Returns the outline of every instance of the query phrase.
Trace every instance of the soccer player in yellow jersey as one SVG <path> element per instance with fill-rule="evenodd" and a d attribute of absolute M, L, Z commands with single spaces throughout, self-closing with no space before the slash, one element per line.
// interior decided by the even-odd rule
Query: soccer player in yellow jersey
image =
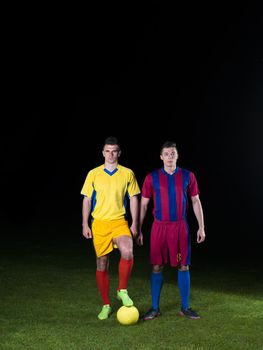
<path fill-rule="evenodd" d="M 96 256 L 97 267 L 96 272 L 96 280 L 103 304 L 102 310 L 98 315 L 99 320 L 103 320 L 108 318 L 112 310 L 111 309 L 109 295 L 109 255 L 115 247 L 119 249 L 121 256 L 119 264 L 119 283 L 117 291 L 117 298 L 122 301 L 123 305 L 128 307 L 133 305 L 133 301 L 129 296 L 127 290 L 127 286 L 133 265 L 133 243 L 132 236 L 135 237 L 138 232 L 138 226 L 139 202 L 138 197 L 140 190 L 133 171 L 118 164 L 118 159 L 121 153 L 119 142 L 115 137 L 108 137 L 104 143 L 103 150 L 104 164 L 89 171 L 82 189 L 80 193 L 84 196 L 83 200 L 82 215 L 83 236 L 88 239 L 93 239 Z M 129 199 L 132 220 L 131 227 L 129 228 L 126 215 L 126 205 Z M 91 215 L 91 225 L 89 225 L 89 219 Z"/>

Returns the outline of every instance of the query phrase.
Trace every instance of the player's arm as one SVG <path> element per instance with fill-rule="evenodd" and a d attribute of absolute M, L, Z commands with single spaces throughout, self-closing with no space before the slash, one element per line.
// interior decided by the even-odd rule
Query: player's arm
<path fill-rule="evenodd" d="M 139 214 L 139 202 L 138 195 L 133 195 L 135 196 L 130 197 L 130 211 L 132 219 L 132 223 L 130 229 L 134 238 L 137 236 L 138 232 Z"/>
<path fill-rule="evenodd" d="M 150 199 L 151 198 L 146 198 L 142 196 L 140 206 L 140 220 L 139 231 L 139 235 L 137 239 L 137 243 L 140 245 L 143 245 L 143 237 L 142 228 L 145 217 L 147 212 L 148 206 Z"/>
<path fill-rule="evenodd" d="M 205 239 L 205 238 L 204 219 L 202 206 L 201 203 L 199 196 L 200 195 L 196 195 L 196 196 L 191 197 L 193 208 L 194 213 L 196 218 L 198 222 L 199 228 L 197 232 L 197 242 L 200 243 L 204 241 Z"/>
<path fill-rule="evenodd" d="M 88 239 L 92 238 L 92 233 L 88 223 L 88 221 L 91 209 L 91 199 L 86 196 L 85 195 L 83 199 L 82 212 L 82 233 L 84 237 Z"/>

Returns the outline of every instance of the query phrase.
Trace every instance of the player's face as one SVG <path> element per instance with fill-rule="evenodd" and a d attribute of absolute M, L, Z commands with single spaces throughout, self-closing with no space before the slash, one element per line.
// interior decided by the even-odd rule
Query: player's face
<path fill-rule="evenodd" d="M 105 162 L 112 164 L 116 163 L 118 161 L 118 157 L 120 156 L 121 151 L 119 149 L 118 145 L 105 145 L 103 151 L 103 155 L 105 159 Z"/>
<path fill-rule="evenodd" d="M 176 166 L 176 162 L 178 158 L 178 153 L 175 147 L 171 147 L 169 148 L 165 148 L 163 149 L 161 154 L 160 157 L 163 161 L 165 167 L 172 167 Z"/>

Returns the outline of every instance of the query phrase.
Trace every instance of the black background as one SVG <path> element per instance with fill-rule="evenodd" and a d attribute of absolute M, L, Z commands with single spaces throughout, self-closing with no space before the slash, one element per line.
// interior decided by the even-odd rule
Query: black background
<path fill-rule="evenodd" d="M 245 259 L 261 252 L 262 240 L 262 190 L 263 167 L 262 155 L 263 107 L 263 79 L 262 21 L 260 9 L 243 8 L 238 12 L 227 7 L 194 5 L 169 6 L 157 1 L 137 5 L 132 3 L 124 5 L 100 4 L 76 8 L 47 8 L 18 11 L 8 29 L 5 72 L 7 77 L 5 100 L 7 106 L 3 113 L 1 174 L 1 221 L 12 224 L 17 229 L 35 223 L 68 222 L 76 228 L 74 234 L 81 238 L 81 200 L 80 191 L 88 171 L 103 162 L 101 150 L 104 139 L 112 134 L 120 140 L 122 147 L 120 163 L 133 169 L 141 186 L 146 173 L 161 166 L 158 149 L 165 140 L 173 140 L 178 144 L 179 158 L 178 165 L 193 171 L 197 177 L 205 217 L 207 240 L 200 250 L 203 254 L 211 253 L 243 255 Z M 72 235 L 72 231 L 62 231 L 58 235 Z M 192 214 L 193 233 L 196 229 L 196 224 Z"/>

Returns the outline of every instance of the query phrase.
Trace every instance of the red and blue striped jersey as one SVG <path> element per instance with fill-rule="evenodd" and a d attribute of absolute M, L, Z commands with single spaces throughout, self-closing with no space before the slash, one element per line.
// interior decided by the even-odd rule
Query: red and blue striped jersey
<path fill-rule="evenodd" d="M 142 196 L 149 199 L 153 196 L 153 214 L 155 219 L 161 221 L 176 221 L 185 220 L 187 216 L 188 202 L 188 195 L 191 197 L 198 195 L 199 193 L 198 185 L 194 174 L 188 170 L 177 167 L 174 173 L 170 175 L 162 168 L 149 173 L 145 178 L 142 189 Z"/>

